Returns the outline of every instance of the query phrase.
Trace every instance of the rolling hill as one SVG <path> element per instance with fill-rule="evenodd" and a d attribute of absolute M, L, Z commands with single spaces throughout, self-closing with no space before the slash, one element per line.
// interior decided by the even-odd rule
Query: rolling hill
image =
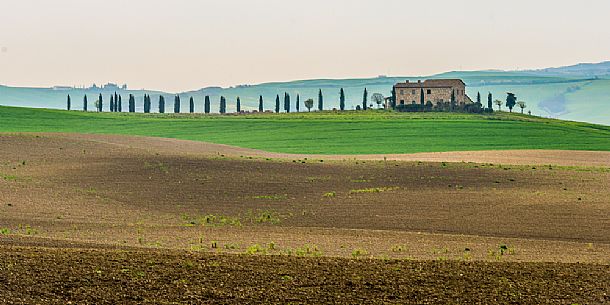
<path fill-rule="evenodd" d="M 426 152 L 531 149 L 548 149 L 610 151 L 610 126 L 564 121 L 503 112 L 486 115 L 447 113 L 422 113 L 410 114 L 380 111 L 315 112 L 311 113 L 232 115 L 166 114 L 101 113 L 12 107 L 0 107 L 0 132 L 56 132 L 131 135 L 171 138 L 209 142 L 282 153 L 325 154 L 396 154 Z"/>

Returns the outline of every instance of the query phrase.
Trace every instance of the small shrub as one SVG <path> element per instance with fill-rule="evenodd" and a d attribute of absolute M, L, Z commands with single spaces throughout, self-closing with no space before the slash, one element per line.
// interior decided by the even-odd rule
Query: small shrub
<path fill-rule="evenodd" d="M 368 254 L 368 252 L 366 250 L 362 249 L 354 249 L 352 252 L 352 257 L 355 258 L 359 258 Z"/>
<path fill-rule="evenodd" d="M 336 197 L 336 192 L 332 191 L 334 192 L 329 192 L 324 194 L 323 197 L 329 198 L 333 198 Z"/>
<path fill-rule="evenodd" d="M 404 245 L 393 245 L 391 249 L 392 252 L 402 252 L 406 251 L 407 247 Z"/>
<path fill-rule="evenodd" d="M 246 254 L 250 255 L 259 254 L 266 254 L 266 249 L 259 245 L 259 244 L 256 244 L 249 246 L 246 251 Z"/>
<path fill-rule="evenodd" d="M 298 257 L 299 256 L 318 257 L 322 255 L 322 253 L 318 246 L 314 245 L 307 244 L 302 247 L 295 249 L 295 253 Z"/>

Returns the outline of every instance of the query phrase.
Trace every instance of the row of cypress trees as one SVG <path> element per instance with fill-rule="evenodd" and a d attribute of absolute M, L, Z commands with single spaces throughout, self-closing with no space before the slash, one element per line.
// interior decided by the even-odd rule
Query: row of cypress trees
<path fill-rule="evenodd" d="M 281 106 L 279 93 L 276 97 L 275 104 L 275 112 L 278 113 L 282 110 L 288 113 L 291 112 L 291 97 L 289 93 L 284 93 L 283 108 Z M 110 103 L 109 108 L 110 112 L 123 112 L 122 101 L 122 96 L 116 93 L 110 95 Z M 144 94 L 144 113 L 150 113 L 152 108 L 152 103 L 150 95 Z M 136 104 L 135 97 L 130 93 L 128 104 L 128 112 L 136 112 Z M 164 96 L 160 95 L 158 103 L 158 113 L 166 113 L 166 105 Z M 180 113 L 181 109 L 180 95 L 176 95 L 174 99 L 174 113 Z M 321 111 L 324 109 L 324 97 L 321 88 L 318 93 L 318 110 Z M 103 97 L 100 93 L 98 99 L 95 103 L 96 110 L 103 113 Z M 210 96 L 205 96 L 204 105 L 204 113 L 210 113 L 211 109 Z M 340 110 L 345 110 L 345 92 L 343 88 L 340 89 Z M 222 114 L 226 113 L 226 98 L 221 95 L 219 111 Z M 368 92 L 366 88 L 364 90 L 362 108 L 364 111 L 368 108 L 367 104 L 368 100 Z M 195 113 L 195 100 L 190 96 L 189 105 L 189 113 Z M 264 102 L 262 94 L 259 98 L 258 112 L 264 112 Z M 88 111 L 88 98 L 86 94 L 83 98 L 83 111 Z M 297 94 L 295 103 L 296 111 L 300 112 L 300 95 Z M 242 111 L 240 96 L 237 97 L 236 106 L 237 113 Z M 72 102 L 69 94 L 67 97 L 67 110 L 72 110 Z"/>

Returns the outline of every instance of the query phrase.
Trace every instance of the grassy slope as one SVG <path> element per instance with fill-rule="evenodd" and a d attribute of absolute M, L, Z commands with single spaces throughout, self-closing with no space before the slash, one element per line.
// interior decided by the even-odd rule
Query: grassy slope
<path fill-rule="evenodd" d="M 174 138 L 212 142 L 277 152 L 341 154 L 401 153 L 501 149 L 529 149 L 610 150 L 610 127 L 599 125 L 543 119 L 512 114 L 474 115 L 439 113 L 409 114 L 370 112 L 321 113 L 278 115 L 265 114 L 242 116 L 162 115 L 127 114 L 70 112 L 57 110 L 0 107 L 0 132 L 63 132 L 125 134 Z"/>

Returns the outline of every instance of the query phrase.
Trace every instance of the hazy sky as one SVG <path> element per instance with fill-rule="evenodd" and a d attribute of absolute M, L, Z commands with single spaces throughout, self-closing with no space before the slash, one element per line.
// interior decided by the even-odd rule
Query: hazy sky
<path fill-rule="evenodd" d="M 561 0 L 428 0 L 424 1 L 390 0 L 175 0 L 171 1 L 137 0 L 0 0 L 0 84 L 24 86 L 77 85 L 111 82 L 128 83 L 130 87 L 177 91 L 189 90 L 215 85 L 227 86 L 239 84 L 314 78 L 345 78 L 384 75 L 408 76 L 425 75 L 452 70 L 499 69 L 521 69 L 565 65 L 581 62 L 596 62 L 610 59 L 610 0 L 565 1 Z"/>

